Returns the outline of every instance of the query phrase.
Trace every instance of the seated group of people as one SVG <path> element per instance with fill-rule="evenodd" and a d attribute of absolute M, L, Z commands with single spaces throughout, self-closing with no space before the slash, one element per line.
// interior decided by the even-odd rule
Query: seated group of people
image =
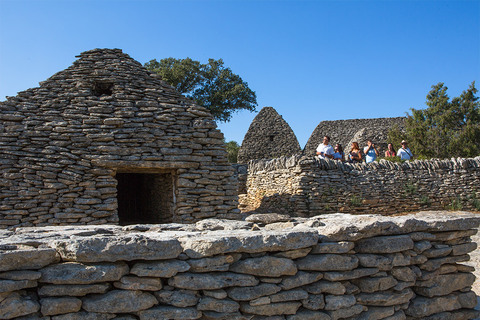
<path fill-rule="evenodd" d="M 379 153 L 377 148 L 374 143 L 370 140 L 367 141 L 367 146 L 363 148 L 363 152 L 361 151 L 358 142 L 352 142 L 351 150 L 346 156 L 341 145 L 342 144 L 336 144 L 334 149 L 329 143 L 330 141 L 330 136 L 324 136 L 323 141 L 317 148 L 316 153 L 318 157 L 323 159 L 327 158 L 342 161 L 347 161 L 353 163 L 365 162 L 368 163 L 375 161 Z M 398 156 L 402 160 L 408 160 L 413 159 L 413 155 L 407 144 L 407 143 L 404 139 L 401 143 L 401 147 L 397 153 L 390 142 L 388 145 L 388 149 L 385 153 L 385 158 Z"/>

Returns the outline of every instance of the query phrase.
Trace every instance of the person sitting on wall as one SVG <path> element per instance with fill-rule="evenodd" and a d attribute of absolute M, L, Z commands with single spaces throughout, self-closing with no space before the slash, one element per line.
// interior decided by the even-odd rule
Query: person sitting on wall
<path fill-rule="evenodd" d="M 317 156 L 321 159 L 330 158 L 328 159 L 333 159 L 334 150 L 332 146 L 330 144 L 329 146 L 330 137 L 328 136 L 324 136 L 323 141 L 317 148 L 316 151 Z"/>
<path fill-rule="evenodd" d="M 340 144 L 336 144 L 334 148 L 335 153 L 333 154 L 333 158 L 334 160 L 338 160 L 344 162 L 345 160 L 345 156 L 342 145 Z"/>
<path fill-rule="evenodd" d="M 404 139 L 401 143 L 401 148 L 398 150 L 397 155 L 402 160 L 409 160 L 413 159 L 413 155 L 411 151 L 407 146 L 407 143 Z"/>
<path fill-rule="evenodd" d="M 390 157 L 394 157 L 396 156 L 396 152 L 393 147 L 393 145 L 394 144 L 390 143 L 389 142 L 387 151 L 385 151 L 385 156 L 386 158 Z"/>
<path fill-rule="evenodd" d="M 351 150 L 349 154 L 349 158 L 350 162 L 355 163 L 363 162 L 362 161 L 362 157 L 361 152 L 359 148 L 358 142 L 352 142 Z"/>
<path fill-rule="evenodd" d="M 375 160 L 379 154 L 379 153 L 375 145 L 371 140 L 367 140 L 367 146 L 363 148 L 365 149 L 363 151 L 365 154 L 366 163 L 370 163 L 374 161 L 376 161 Z"/>

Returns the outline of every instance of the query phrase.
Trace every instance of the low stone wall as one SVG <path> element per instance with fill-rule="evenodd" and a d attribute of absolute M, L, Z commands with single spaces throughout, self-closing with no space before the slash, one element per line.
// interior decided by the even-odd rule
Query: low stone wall
<path fill-rule="evenodd" d="M 391 214 L 424 210 L 459 210 L 480 211 L 480 158 L 418 161 L 395 163 L 384 160 L 367 164 L 352 164 L 303 156 L 295 156 L 266 160 L 253 161 L 248 164 L 248 173 L 245 187 L 238 188 L 247 192 L 239 196 L 240 208 L 243 212 L 253 211 L 287 213 L 291 215 L 310 216 L 331 212 Z"/>
<path fill-rule="evenodd" d="M 480 314 L 473 309 L 476 304 L 476 295 L 471 290 L 474 269 L 461 263 L 469 259 L 468 253 L 477 247 L 470 239 L 480 224 L 480 217 L 464 212 L 423 212 L 415 215 L 391 216 L 330 214 L 307 219 L 272 214 L 248 216 L 247 221 L 205 220 L 194 224 L 140 225 L 124 227 L 107 225 L 95 226 L 20 228 L 15 231 L 0 231 L 0 319 L 224 319 L 322 319 L 473 319 Z"/>

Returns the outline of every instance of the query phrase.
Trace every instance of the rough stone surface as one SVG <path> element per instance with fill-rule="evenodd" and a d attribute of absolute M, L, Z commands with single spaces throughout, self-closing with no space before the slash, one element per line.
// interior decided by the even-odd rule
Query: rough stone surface
<path fill-rule="evenodd" d="M 260 159 L 267 159 L 276 158 L 280 156 L 289 156 L 295 154 L 300 153 L 301 149 L 295 134 L 285 120 L 278 114 L 274 108 L 270 107 L 264 107 L 253 120 L 244 138 L 238 153 L 238 163 L 246 163 L 251 160 Z"/>
<path fill-rule="evenodd" d="M 157 225 L 70 227 L 19 228 L 14 231 L 0 232 L 0 251 L 16 252 L 52 249 L 56 252 L 64 250 L 71 238 L 78 248 L 87 248 L 91 238 L 103 244 L 80 250 L 83 254 L 90 250 L 98 260 L 102 252 L 120 250 L 119 239 L 131 239 L 125 247 L 127 251 L 151 239 L 171 240 L 182 248 L 169 259 L 159 253 L 152 261 L 151 251 L 121 252 L 116 262 L 110 262 L 112 254 L 105 254 L 105 261 L 90 263 L 75 261 L 76 254 L 69 257 L 74 261 L 53 260 L 49 265 L 23 269 L 23 264 L 8 266 L 9 271 L 0 271 L 0 318 L 16 318 L 20 320 L 105 319 L 215 319 L 234 320 L 339 319 L 435 320 L 472 319 L 478 316 L 473 309 L 477 303 L 472 287 L 475 268 L 462 264 L 474 246 L 469 245 L 480 223 L 480 218 L 475 214 L 443 212 L 438 214 L 424 213 L 387 218 L 364 215 L 326 215 L 310 218 L 291 217 L 288 227 L 266 230 L 270 224 L 256 224 L 248 231 L 236 222 L 210 220 L 205 223 L 185 226 L 176 224 Z"/>
<path fill-rule="evenodd" d="M 117 224 L 192 222 L 208 217 L 234 216 L 238 214 L 234 172 L 228 161 L 222 135 L 208 110 L 196 105 L 119 49 L 95 49 L 81 53 L 73 65 L 40 83 L 40 87 L 26 90 L 0 103 L 0 142 L 4 147 L 0 156 L 1 181 L 0 192 L 0 228 L 13 228 L 17 226 L 33 226 L 79 224 Z M 124 183 L 117 173 L 149 174 L 148 183 L 155 183 L 162 192 L 155 195 L 162 207 L 161 212 L 150 216 L 136 217 L 119 214 L 123 207 L 122 199 L 117 199 L 118 185 Z"/>

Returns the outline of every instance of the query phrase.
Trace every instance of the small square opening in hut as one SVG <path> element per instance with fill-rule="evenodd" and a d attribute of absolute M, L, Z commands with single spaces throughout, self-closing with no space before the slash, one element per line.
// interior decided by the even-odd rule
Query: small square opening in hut
<path fill-rule="evenodd" d="M 118 212 L 120 225 L 141 224 L 148 224 L 169 223 L 173 221 L 174 199 L 174 188 L 173 177 L 171 173 L 117 173 L 116 177 L 118 182 L 117 189 Z"/>

